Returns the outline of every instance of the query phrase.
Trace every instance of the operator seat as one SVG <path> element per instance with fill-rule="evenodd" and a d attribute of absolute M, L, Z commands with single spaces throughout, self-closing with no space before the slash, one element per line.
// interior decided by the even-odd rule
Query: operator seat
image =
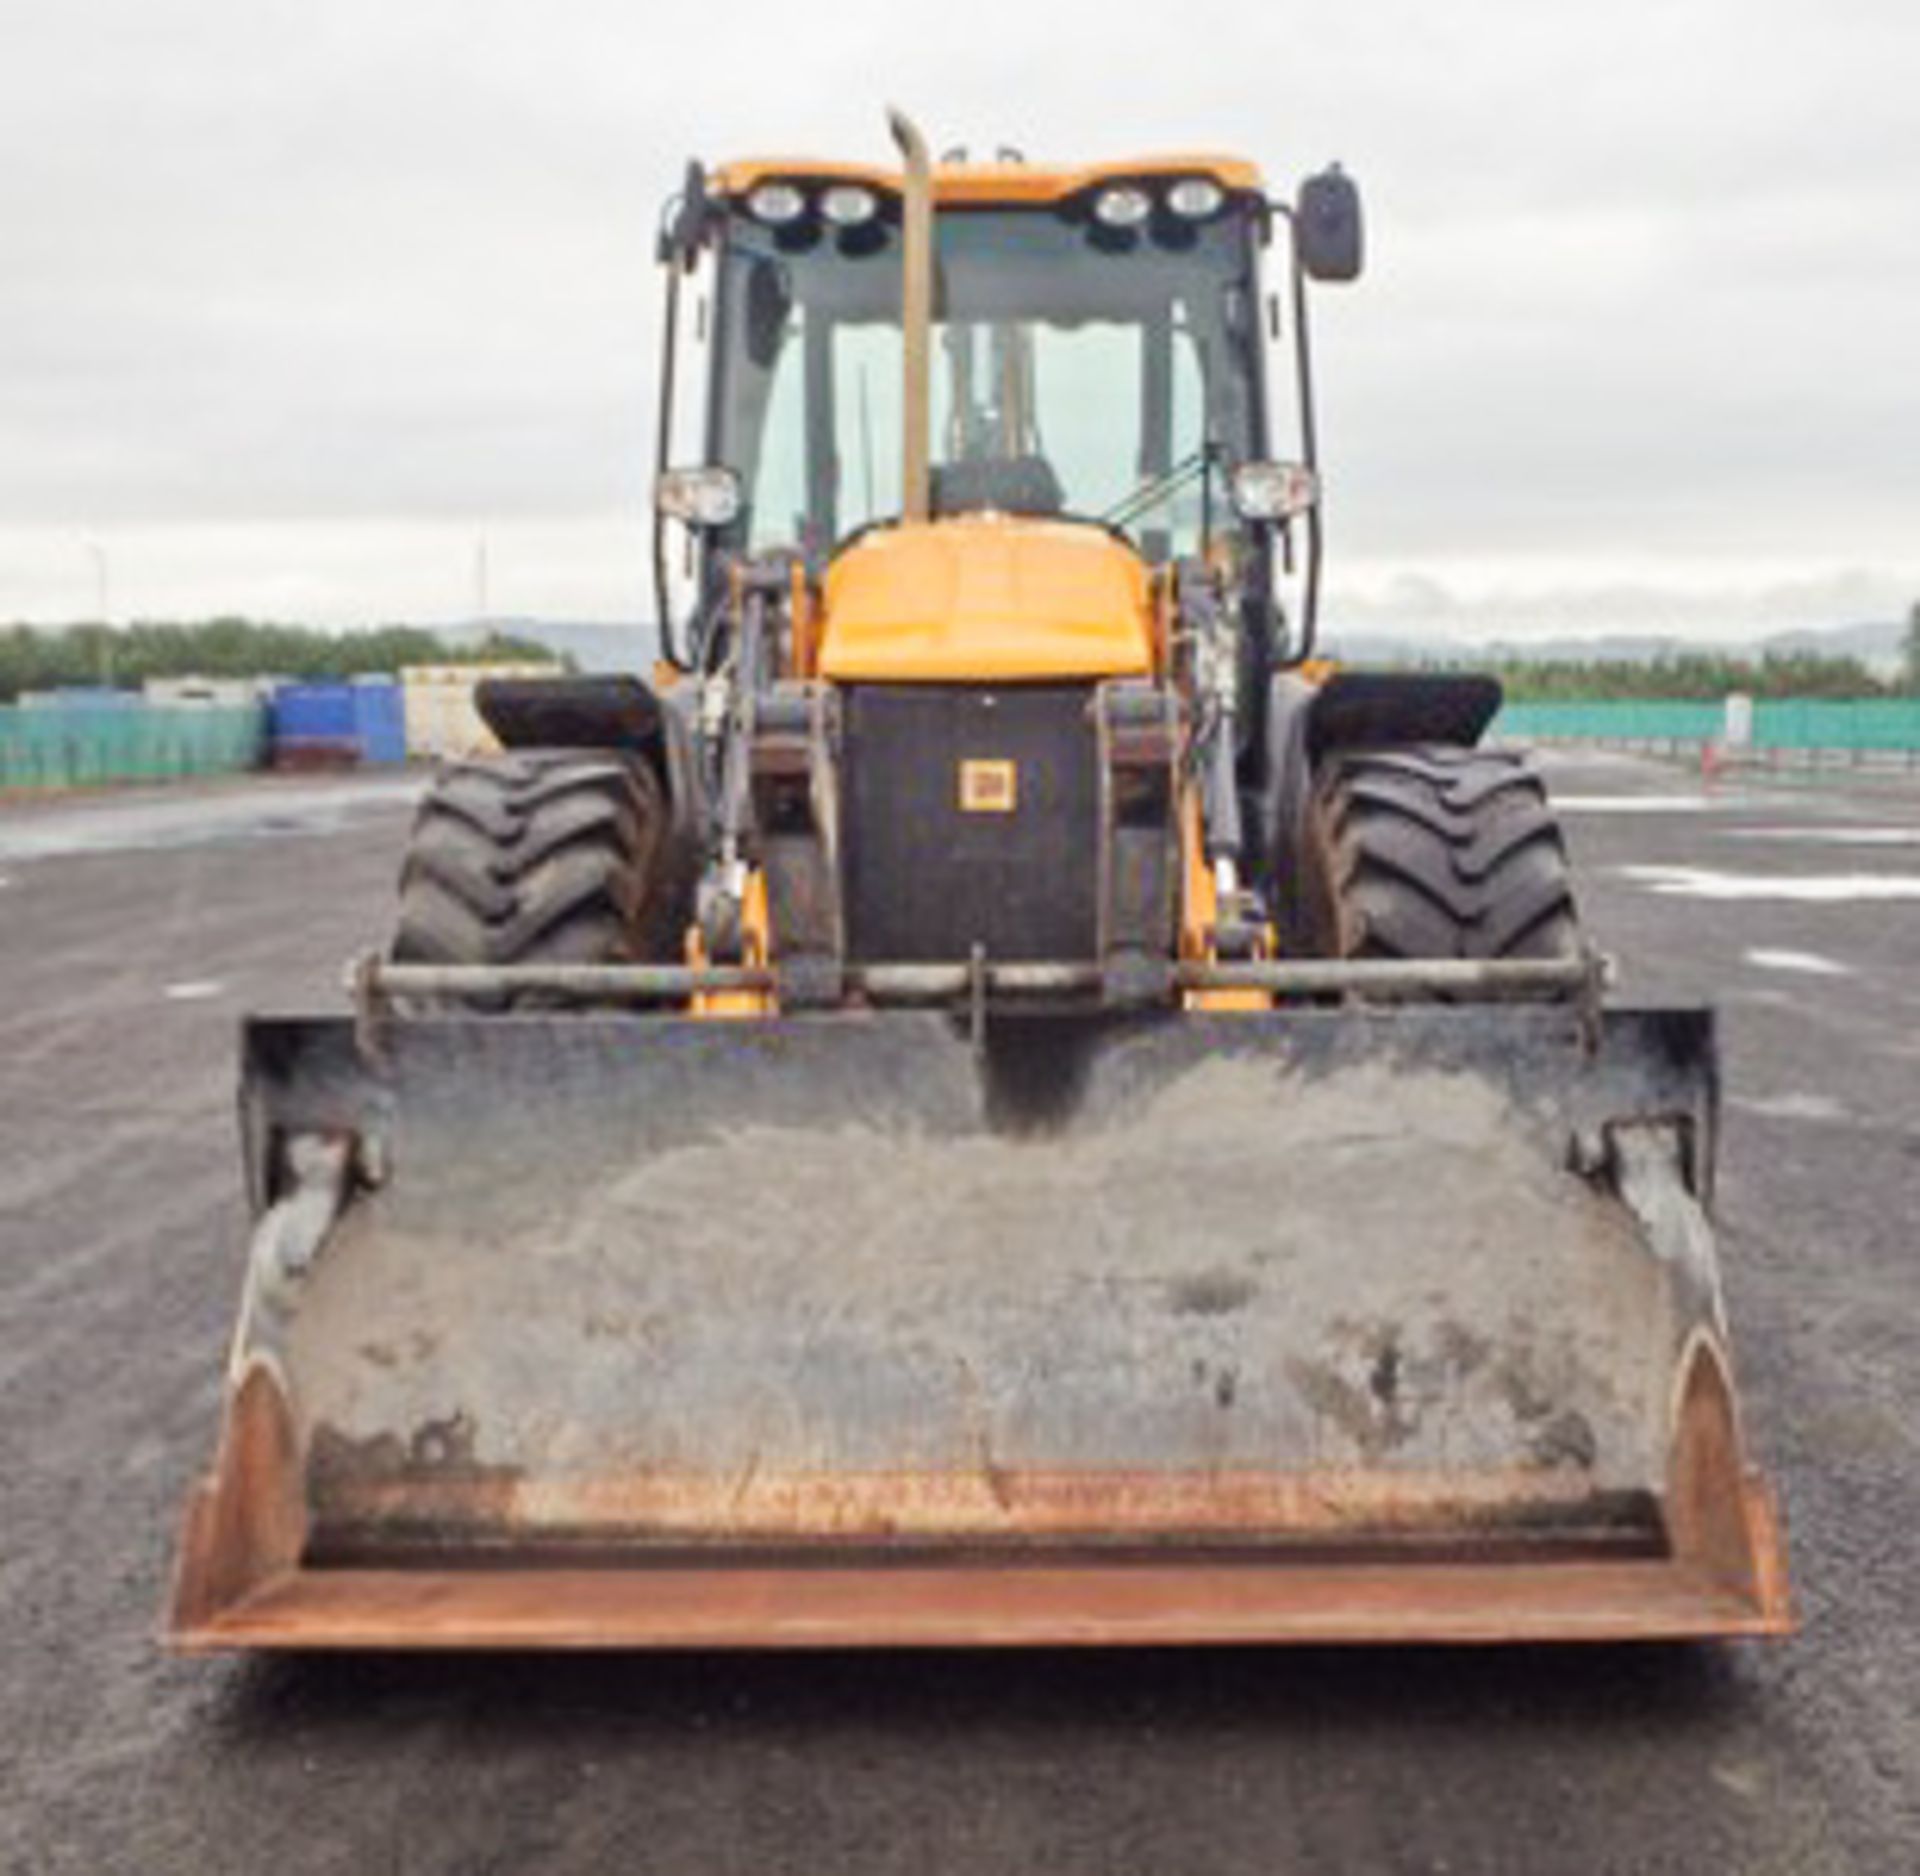
<path fill-rule="evenodd" d="M 931 507 L 936 516 L 984 510 L 1031 516 L 1058 516 L 1064 510 L 1064 491 L 1048 460 L 1036 453 L 1014 457 L 972 458 L 933 466 L 931 474 Z"/>

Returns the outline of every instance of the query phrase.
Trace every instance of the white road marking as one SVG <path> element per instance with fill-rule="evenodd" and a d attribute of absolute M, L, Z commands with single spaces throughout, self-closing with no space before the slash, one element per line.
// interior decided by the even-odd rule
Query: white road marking
<path fill-rule="evenodd" d="M 1749 1759 L 1741 1761 L 1724 1761 L 1713 1763 L 1710 1773 L 1716 1782 L 1742 1799 L 1757 1802 L 1765 1796 L 1767 1787 L 1766 1769 L 1758 1760 Z"/>
<path fill-rule="evenodd" d="M 1662 895 L 1683 896 L 1722 901 L 1771 900 L 1805 903 L 1849 903 L 1920 899 L 1920 875 L 1856 873 L 1823 875 L 1791 875 L 1740 873 L 1706 868 L 1666 865 L 1628 865 L 1616 869 L 1620 876 Z"/>
<path fill-rule="evenodd" d="M 1551 797 L 1553 806 L 1562 813 L 1674 814 L 1710 811 L 1740 805 L 1737 801 L 1700 795 L 1568 794 L 1554 792 Z"/>
<path fill-rule="evenodd" d="M 1746 961 L 1760 968 L 1822 976 L 1847 976 L 1853 974 L 1850 967 L 1815 953 L 1788 949 L 1764 948 L 1748 948 L 1744 954 Z"/>
<path fill-rule="evenodd" d="M 224 993 L 225 985 L 217 980 L 184 980 L 166 985 L 163 994 L 167 999 L 177 1001 L 199 1001 L 217 997 Z"/>
<path fill-rule="evenodd" d="M 1878 847 L 1920 845 L 1920 827 L 1842 826 L 1800 827 L 1783 826 L 1725 830 L 1731 838 L 1762 840 L 1789 840 Z"/>
<path fill-rule="evenodd" d="M 1733 1106 L 1764 1117 L 1793 1120 L 1838 1122 L 1849 1119 L 1848 1110 L 1831 1096 L 1801 1091 L 1790 1091 L 1778 1095 L 1766 1096 L 1733 1095 L 1728 1098 Z"/>

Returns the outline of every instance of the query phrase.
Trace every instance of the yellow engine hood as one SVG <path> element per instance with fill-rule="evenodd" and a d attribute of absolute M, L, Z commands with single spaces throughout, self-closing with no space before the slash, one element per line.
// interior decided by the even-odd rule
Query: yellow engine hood
<path fill-rule="evenodd" d="M 1153 667 L 1152 611 L 1147 570 L 1137 555 L 1105 531 L 1088 525 L 981 514 L 876 530 L 852 545 L 830 568 L 825 579 L 821 674 L 831 680 L 897 682 L 1019 681 L 1149 674 Z"/>

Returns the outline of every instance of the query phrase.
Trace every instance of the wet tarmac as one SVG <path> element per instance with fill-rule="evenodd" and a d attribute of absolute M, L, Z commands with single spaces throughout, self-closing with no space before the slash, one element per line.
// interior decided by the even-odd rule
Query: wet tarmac
<path fill-rule="evenodd" d="M 245 1229 L 232 1117 L 235 1021 L 246 1008 L 339 1008 L 342 961 L 383 937 L 407 811 L 405 782 L 304 781 L 0 810 L 0 1777 L 0 1871 L 81 1873 L 891 1870 L 895 1869 L 1564 1872 L 1907 1872 L 1920 1865 L 1920 1425 L 1920 906 L 1873 889 L 1714 897 L 1670 885 L 1694 874 L 1783 881 L 1912 875 L 1920 792 L 1891 785 L 1717 784 L 1631 758 L 1554 759 L 1590 926 L 1621 961 L 1625 999 L 1718 998 L 1727 1070 L 1721 1242 L 1752 1439 L 1784 1491 L 1804 1633 L 1786 1645 L 1647 1649 L 540 1659 L 167 1660 L 153 1641 L 177 1500 L 207 1459 Z"/>

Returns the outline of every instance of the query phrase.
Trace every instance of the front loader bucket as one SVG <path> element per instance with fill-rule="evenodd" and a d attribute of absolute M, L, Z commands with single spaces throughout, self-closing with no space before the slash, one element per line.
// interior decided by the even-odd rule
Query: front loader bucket
<path fill-rule="evenodd" d="M 1706 1014 L 1495 1005 L 991 1023 L 978 1041 L 934 1013 L 835 1014 L 739 1022 L 585 1014 L 400 1019 L 365 1037 L 344 1020 L 257 1020 L 248 1027 L 242 1106 L 258 1215 L 216 1466 L 187 1513 L 168 1631 L 182 1647 L 531 1647 L 1589 1639 L 1771 1633 L 1791 1622 L 1770 1496 L 1744 1463 L 1705 1201 L 1714 1127 L 1711 1029 Z"/>

